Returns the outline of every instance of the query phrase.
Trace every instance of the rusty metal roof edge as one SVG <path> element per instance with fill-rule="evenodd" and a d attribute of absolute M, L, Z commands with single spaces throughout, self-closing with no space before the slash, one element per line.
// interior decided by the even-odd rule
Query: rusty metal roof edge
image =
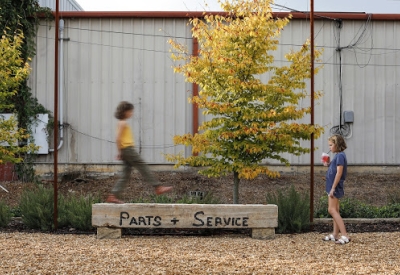
<path fill-rule="evenodd" d="M 60 18 L 200 18 L 206 15 L 227 15 L 227 13 L 222 11 L 212 12 L 176 11 L 64 11 L 60 13 Z M 372 20 L 385 21 L 391 21 L 400 20 L 400 14 L 372 14 L 361 12 L 315 12 L 315 19 L 331 19 L 354 20 L 367 20 L 370 15 Z M 309 12 L 274 12 L 273 15 L 278 18 L 283 18 L 292 15 L 292 19 L 307 19 L 311 16 Z"/>

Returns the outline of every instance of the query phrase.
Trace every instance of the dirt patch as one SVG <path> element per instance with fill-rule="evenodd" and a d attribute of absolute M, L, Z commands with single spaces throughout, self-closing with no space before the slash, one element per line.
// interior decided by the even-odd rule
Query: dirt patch
<path fill-rule="evenodd" d="M 218 198 L 219 202 L 228 204 L 232 203 L 233 191 L 233 177 L 210 178 L 200 175 L 195 171 L 189 171 L 183 172 L 171 171 L 169 172 L 155 172 L 157 177 L 163 185 L 170 185 L 174 187 L 173 192 L 168 194 L 168 196 L 178 199 L 197 191 L 205 193 L 212 193 L 213 197 Z M 346 197 L 354 198 L 362 202 L 378 206 L 387 205 L 393 197 L 400 198 L 400 174 L 357 174 L 353 173 L 348 176 L 345 187 Z M 298 190 L 309 193 L 310 187 L 310 174 L 302 173 L 282 173 L 281 177 L 273 179 L 264 176 L 260 176 L 253 180 L 241 180 L 239 191 L 239 202 L 245 204 L 266 204 L 266 194 L 282 189 L 289 188 L 292 184 Z M 62 177 L 63 181 L 58 184 L 59 193 L 64 195 L 73 194 L 97 194 L 104 200 L 118 179 L 117 175 L 99 179 L 95 179 L 88 175 L 80 174 L 73 174 Z M 130 181 L 121 199 L 127 202 L 141 198 L 150 200 L 155 191 L 147 184 L 143 182 L 141 176 L 137 173 L 133 173 Z M 0 199 L 12 207 L 16 207 L 23 191 L 36 185 L 32 183 L 10 182 L 2 182 L 1 185 L 9 191 L 8 194 L 0 188 Z M 347 231 L 352 232 L 390 232 L 399 230 L 399 223 L 383 222 L 375 224 L 347 224 Z M 317 205 L 320 197 L 325 195 L 325 183 L 323 174 L 317 173 L 314 177 L 314 205 Z M 321 224 L 313 226 L 316 232 L 329 232 L 333 226 Z M 52 188 L 52 182 L 43 181 L 44 185 Z M 178 234 L 183 232 L 174 232 Z"/>
<path fill-rule="evenodd" d="M 193 191 L 198 191 L 206 193 L 211 193 L 222 203 L 232 203 L 233 177 L 210 178 L 200 175 L 195 171 L 171 171 L 169 172 L 156 172 L 157 177 L 163 185 L 170 185 L 174 187 L 174 191 L 169 196 L 179 198 Z M 400 198 L 400 174 L 366 174 L 349 174 L 345 186 L 346 196 L 377 206 L 385 205 L 393 198 Z M 241 180 L 239 191 L 240 195 L 239 202 L 245 204 L 262 204 L 266 202 L 266 194 L 289 187 L 293 185 L 297 190 L 309 193 L 310 187 L 310 175 L 306 173 L 282 173 L 280 178 L 271 179 L 265 176 L 260 176 L 253 180 Z M 117 176 L 100 179 L 94 179 L 81 174 L 76 174 L 72 177 L 62 177 L 66 179 L 58 184 L 59 193 L 66 195 L 71 193 L 80 194 L 98 194 L 104 199 L 117 181 Z M 137 173 L 133 173 L 130 182 L 127 186 L 122 198 L 126 202 L 143 198 L 150 198 L 153 194 L 153 190 L 150 186 L 143 182 L 141 176 Z M 10 192 L 8 193 L 0 188 L 0 199 L 13 207 L 17 205 L 21 194 L 25 188 L 29 188 L 36 185 L 31 183 L 11 182 L 1 182 L 0 184 Z M 314 174 L 314 197 L 317 201 L 325 192 L 324 174 Z M 52 182 L 42 181 L 45 186 L 52 187 Z"/>
<path fill-rule="evenodd" d="M 163 185 L 170 185 L 175 188 L 168 196 L 178 199 L 195 191 L 210 193 L 222 203 L 231 204 L 233 195 L 233 177 L 210 178 L 200 175 L 195 171 L 171 171 L 169 172 L 156 172 L 157 177 Z M 348 176 L 345 187 L 346 196 L 377 206 L 385 205 L 395 198 L 400 199 L 400 174 L 357 174 L 353 173 Z M 310 193 L 310 175 L 305 173 L 283 173 L 280 178 L 271 179 L 265 176 L 260 176 L 253 180 L 242 180 L 240 184 L 240 193 L 239 202 L 245 204 L 266 204 L 266 194 L 282 189 L 288 188 L 292 185 L 299 191 Z M 63 181 L 58 184 L 60 194 L 66 195 L 71 194 L 98 194 L 101 198 L 105 199 L 117 180 L 117 176 L 100 179 L 94 179 L 81 174 L 76 174 L 71 177 L 62 177 Z M 137 173 L 133 173 L 131 179 L 121 199 L 127 202 L 143 199 L 149 199 L 155 194 L 150 186 L 143 182 L 141 176 Z M 8 182 L 2 182 L 1 185 L 9 191 L 8 194 L 0 188 L 0 199 L 12 207 L 16 207 L 23 190 L 34 187 L 34 183 Z M 348 232 L 390 232 L 399 231 L 399 223 L 381 222 L 376 224 L 346 224 Z M 317 205 L 319 198 L 325 195 L 325 187 L 324 174 L 314 174 L 314 205 Z M 313 230 L 317 232 L 329 232 L 333 226 L 321 224 L 314 226 Z M 52 182 L 44 181 L 43 184 L 52 188 Z M 18 226 L 10 230 L 22 229 Z M 193 232 L 180 232 L 189 235 Z M 159 233 L 150 231 L 150 235 Z"/>

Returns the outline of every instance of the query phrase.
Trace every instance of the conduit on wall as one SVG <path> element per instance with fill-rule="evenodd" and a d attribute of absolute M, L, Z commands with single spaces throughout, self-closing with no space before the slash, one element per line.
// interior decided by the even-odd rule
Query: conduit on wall
<path fill-rule="evenodd" d="M 58 80 L 59 64 L 58 60 L 59 56 L 59 48 L 58 44 L 59 32 L 59 0 L 56 0 L 55 23 L 55 47 L 54 82 L 54 120 L 56 124 L 58 120 Z M 54 229 L 57 230 L 58 226 L 58 167 L 58 150 L 54 150 L 54 180 L 53 184 L 54 194 L 54 216 L 53 214 Z M 58 140 L 58 127 L 54 127 L 54 144 L 57 144 Z"/>
<path fill-rule="evenodd" d="M 58 103 L 59 117 L 59 141 L 58 145 L 56 149 L 49 149 L 50 152 L 55 152 L 53 151 L 58 150 L 62 147 L 63 143 L 63 138 L 64 134 L 63 127 L 63 79 L 64 73 L 63 66 L 64 68 L 63 61 L 63 51 L 64 29 L 64 20 L 62 19 L 60 20 L 59 21 L 59 37 L 58 41 L 60 42 L 59 45 L 58 58 L 59 62 L 58 71 L 58 95 L 59 99 Z M 57 142 L 55 140 L 54 146 L 56 146 Z"/>
<path fill-rule="evenodd" d="M 314 61 L 315 57 L 314 52 L 314 0 L 310 0 L 310 34 L 311 62 L 310 67 L 311 73 L 310 86 L 311 92 L 310 90 L 311 96 L 311 125 L 314 125 L 314 83 L 315 79 L 314 70 Z M 310 223 L 313 224 L 314 208 L 314 132 L 311 135 L 311 141 L 310 148 L 311 146 L 310 170 Z"/>

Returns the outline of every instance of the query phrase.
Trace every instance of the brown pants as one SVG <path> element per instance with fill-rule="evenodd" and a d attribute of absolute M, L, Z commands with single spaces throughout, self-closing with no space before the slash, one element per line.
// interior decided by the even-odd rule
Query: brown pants
<path fill-rule="evenodd" d="M 124 189 L 126 185 L 130 178 L 133 167 L 137 169 L 143 177 L 144 181 L 155 187 L 160 185 L 159 181 L 153 175 L 147 165 L 140 156 L 134 149 L 134 147 L 126 147 L 121 150 L 121 158 L 124 165 L 121 178 L 117 182 L 115 186 L 113 187 L 112 192 L 115 196 L 119 197 L 121 193 Z"/>

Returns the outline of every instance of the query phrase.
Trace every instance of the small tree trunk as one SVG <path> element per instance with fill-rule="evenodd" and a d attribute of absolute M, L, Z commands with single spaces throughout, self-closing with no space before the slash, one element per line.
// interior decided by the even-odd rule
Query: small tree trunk
<path fill-rule="evenodd" d="M 233 204 L 239 204 L 239 183 L 240 181 L 238 172 L 235 171 L 234 174 L 234 179 L 233 196 Z"/>

